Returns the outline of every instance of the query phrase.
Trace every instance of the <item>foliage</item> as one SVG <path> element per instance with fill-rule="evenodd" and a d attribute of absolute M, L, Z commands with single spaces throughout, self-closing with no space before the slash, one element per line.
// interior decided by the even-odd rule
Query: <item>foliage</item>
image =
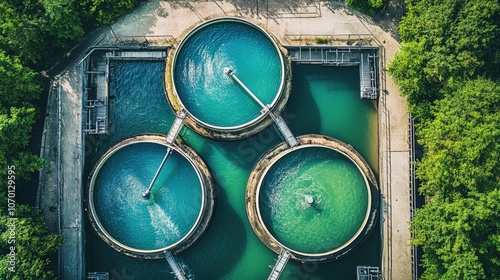
<path fill-rule="evenodd" d="M 500 27 L 498 23 L 500 19 L 500 3 L 496 1 L 456 0 L 448 0 L 444 1 L 436 0 L 426 1 L 414 0 L 406 2 L 409 11 L 399 25 L 399 32 L 403 42 L 402 47 L 389 67 L 389 73 L 394 77 L 397 84 L 401 86 L 401 93 L 407 96 L 411 112 L 418 118 L 423 120 L 429 117 L 428 109 L 432 102 L 441 99 L 450 82 L 469 79 L 483 75 L 490 78 L 495 79 L 500 77 L 500 53 L 491 50 L 500 49 Z"/>
<path fill-rule="evenodd" d="M 0 109 L 0 167 L 0 178 L 7 178 L 7 166 L 14 165 L 16 168 L 16 182 L 26 181 L 30 179 L 31 174 L 35 171 L 40 169 L 44 165 L 44 160 L 30 152 L 27 148 L 31 134 L 32 127 L 35 121 L 35 110 L 30 104 L 20 108 L 11 107 L 9 111 L 3 112 Z M 6 205 L 7 196 L 0 196 L 0 206 L 3 207 Z M 35 190 L 26 188 L 30 185 L 22 183 L 27 186 L 16 191 L 33 192 Z M 0 188 L 0 192 L 7 193 L 7 184 L 3 184 Z"/>
<path fill-rule="evenodd" d="M 126 12 L 137 6 L 145 0 L 118 0 L 120 1 L 112 0 L 86 0 L 83 5 L 84 5 L 98 22 L 106 24 L 110 23 Z"/>
<path fill-rule="evenodd" d="M 10 3 L 7 1 L 0 2 L 0 14 L 3 14 L 0 18 L 0 48 L 2 50 L 8 55 L 20 57 L 23 61 L 23 63 L 27 62 L 36 63 L 40 60 L 44 46 L 40 36 L 40 26 L 42 26 L 44 21 L 40 16 L 40 7 L 35 7 L 29 3 L 25 3 L 25 5 L 20 5 L 20 3 Z M 29 8 L 29 14 L 23 11 Z"/>
<path fill-rule="evenodd" d="M 0 2 L 0 94 L 0 177 L 7 179 L 7 166 L 16 165 L 16 191 L 18 195 L 28 192 L 34 194 L 34 189 L 29 182 L 32 173 L 42 167 L 44 162 L 28 148 L 33 126 L 37 117 L 36 107 L 31 103 L 37 100 L 42 92 L 39 72 L 51 65 L 90 30 L 101 24 L 110 22 L 137 5 L 141 1 L 133 0 L 110 1 L 106 0 L 87 0 L 83 2 L 75 0 L 5 0 Z M 19 206 L 16 210 L 16 261 L 17 265 L 15 274 L 9 272 L 8 255 L 10 251 L 8 217 L 0 213 L 0 279 L 55 279 L 55 275 L 47 267 L 49 263 L 49 256 L 61 243 L 61 238 L 53 234 L 49 234 L 41 214 L 26 206 Z M 7 208 L 7 196 L 0 196 L 0 207 Z M 6 193 L 7 184 L 2 184 L 0 191 Z"/>
<path fill-rule="evenodd" d="M 500 194 L 498 189 L 489 193 L 473 195 L 466 198 L 458 197 L 450 201 L 441 201 L 439 196 L 435 197 L 429 202 L 427 207 L 417 212 L 415 224 L 422 227 L 413 243 L 423 246 L 426 253 L 423 261 L 426 269 L 422 279 L 436 279 L 436 275 L 441 279 L 496 279 L 499 274 L 498 265 L 500 261 L 498 251 L 499 245 L 498 223 Z"/>
<path fill-rule="evenodd" d="M 384 0 L 347 0 L 347 2 L 348 6 L 353 7 L 353 8 L 369 15 L 373 15 L 377 12 L 381 10 L 382 10 L 384 4 Z"/>
<path fill-rule="evenodd" d="M 426 150 L 424 159 L 418 165 L 417 174 L 422 181 L 420 192 L 429 199 L 422 208 L 417 210 L 412 226 L 415 236 L 412 243 L 423 248 L 424 252 L 422 263 L 425 269 L 421 279 L 497 279 L 500 273 L 500 89 L 496 83 L 484 78 L 480 78 L 449 87 L 449 93 L 434 106 L 432 120 L 423 123 L 419 126 L 418 135 Z"/>
<path fill-rule="evenodd" d="M 0 76 L 3 77 L 0 81 L 0 93 L 1 107 L 8 108 L 12 106 L 20 105 L 21 102 L 29 101 L 37 98 L 41 90 L 41 87 L 39 83 L 36 79 L 37 75 L 34 71 L 29 68 L 22 65 L 20 59 L 17 57 L 11 56 L 7 56 L 4 52 L 0 51 Z"/>
<path fill-rule="evenodd" d="M 400 88 L 400 92 L 406 96 L 410 112 L 411 112 L 420 119 L 428 118 L 432 102 L 435 101 L 440 94 L 439 91 L 440 85 L 439 81 L 432 80 L 423 70 L 428 63 L 429 56 L 425 55 L 426 50 L 423 42 L 417 42 L 411 41 L 402 43 L 400 49 L 396 54 L 394 59 L 391 63 L 389 69 L 390 73 L 395 79 Z"/>
<path fill-rule="evenodd" d="M 83 37 L 84 31 L 81 22 L 78 7 L 79 9 L 79 1 L 69 0 L 40 0 L 40 4 L 44 6 L 46 20 L 50 21 L 51 24 L 47 25 L 44 29 L 48 32 L 47 33 L 54 36 L 60 40 L 68 40 L 72 41 L 77 40 Z"/>
<path fill-rule="evenodd" d="M 315 40 L 317 44 L 326 44 L 328 43 L 328 39 L 326 38 L 320 37 L 316 37 Z"/>
<path fill-rule="evenodd" d="M 49 233 L 42 216 L 40 212 L 24 205 L 17 205 L 15 209 L 15 220 L 10 219 L 13 217 L 3 214 L 0 215 L 0 279 L 11 279 L 15 280 L 34 279 L 57 279 L 52 271 L 46 270 L 50 262 L 49 256 L 56 251 L 62 242 L 62 238 L 58 235 Z M 11 255 L 11 251 L 15 253 L 15 273 L 9 271 Z M 16 250 L 11 250 L 11 246 L 15 247 Z M 15 239 L 11 238 L 13 232 Z"/>
<path fill-rule="evenodd" d="M 446 198 L 441 195 L 434 196 L 427 202 L 425 207 L 417 210 L 415 216 L 412 229 L 415 234 L 413 244 L 423 247 L 424 253 L 422 261 L 425 268 L 423 275 L 419 279 L 431 279 L 497 279 L 500 274 L 500 192 L 498 188 L 486 193 L 474 193 L 466 197 L 456 195 L 452 198 Z"/>
<path fill-rule="evenodd" d="M 417 175 L 422 183 L 419 191 L 426 196 L 426 204 L 416 214 L 411 226 L 414 236 L 412 243 L 423 248 L 422 264 L 425 269 L 421 279 L 498 279 L 500 275 L 500 175 L 500 89 L 498 85 L 500 78 L 500 55 L 496 50 L 500 48 L 500 1 L 460 0 L 410 0 L 405 2 L 408 8 L 407 14 L 398 27 L 402 41 L 400 49 L 389 66 L 389 71 L 407 99 L 409 109 L 418 120 L 417 135 L 425 151 L 423 159 L 417 165 Z"/>
<path fill-rule="evenodd" d="M 437 193 L 441 193 L 446 196 L 455 193 L 465 195 L 470 192 L 487 192 L 498 186 L 500 179 L 500 87 L 494 82 L 484 79 L 470 80 L 463 86 L 457 85 L 458 89 L 452 91 L 436 104 L 432 121 L 422 123 L 418 128 L 418 136 L 425 149 L 425 157 L 418 166 L 417 175 L 424 181 L 420 189 L 422 194 L 429 196 Z"/>

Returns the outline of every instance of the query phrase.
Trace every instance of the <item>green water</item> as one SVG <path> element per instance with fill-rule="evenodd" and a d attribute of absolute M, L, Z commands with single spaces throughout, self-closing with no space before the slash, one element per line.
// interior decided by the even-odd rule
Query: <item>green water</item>
<path fill-rule="evenodd" d="M 190 249 L 179 256 L 180 262 L 188 265 L 190 271 L 199 279 L 213 280 L 224 279 L 244 280 L 267 279 L 270 272 L 269 265 L 274 264 L 277 255 L 267 248 L 255 235 L 247 219 L 244 198 L 247 180 L 253 166 L 261 156 L 280 141 L 271 127 L 270 127 L 250 138 L 234 142 L 208 140 L 185 128 L 181 133 L 181 137 L 200 154 L 209 167 L 217 185 L 216 205 L 212 222 L 204 236 Z M 357 68 L 344 67 L 340 68 L 305 65 L 293 65 L 294 80 L 291 98 L 283 116 L 294 134 L 317 133 L 332 136 L 350 144 L 362 154 L 375 171 L 377 166 L 377 123 L 375 102 L 359 99 L 359 76 Z M 110 121 L 113 126 L 111 134 L 97 139 L 94 146 L 87 145 L 92 154 L 86 159 L 90 166 L 111 145 L 135 133 L 158 132 L 166 134 L 174 119 L 163 93 L 162 76 L 163 62 L 113 62 L 110 90 L 121 91 L 112 103 Z M 87 225 L 87 271 L 109 271 L 111 276 L 118 279 L 172 279 L 165 260 L 138 260 L 120 254 L 111 249 Z M 280 279 L 294 280 L 299 279 L 355 279 L 355 266 L 359 264 L 376 266 L 380 264 L 380 236 L 378 225 L 360 248 L 338 261 L 320 264 L 302 264 L 293 260 L 288 263 Z"/>
<path fill-rule="evenodd" d="M 262 185 L 259 196 L 260 212 L 265 225 L 273 236 L 282 244 L 290 249 L 309 254 L 321 254 L 337 249 L 347 243 L 362 226 L 368 209 L 368 191 L 363 176 L 355 165 L 345 156 L 331 149 L 316 147 L 310 147 L 294 151 L 286 155 L 273 164 L 265 176 Z M 311 196 L 315 201 L 311 204 L 306 202 L 306 196 Z"/>

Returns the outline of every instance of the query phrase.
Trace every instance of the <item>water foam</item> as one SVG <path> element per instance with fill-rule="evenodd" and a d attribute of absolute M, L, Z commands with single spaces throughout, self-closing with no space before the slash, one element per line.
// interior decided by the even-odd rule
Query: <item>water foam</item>
<path fill-rule="evenodd" d="M 170 216 L 166 213 L 164 209 L 154 202 L 153 204 L 146 206 L 150 217 L 152 227 L 154 231 L 156 236 L 155 245 L 159 247 L 165 246 L 165 239 L 170 240 L 175 240 L 180 238 L 181 236 L 179 229 Z"/>

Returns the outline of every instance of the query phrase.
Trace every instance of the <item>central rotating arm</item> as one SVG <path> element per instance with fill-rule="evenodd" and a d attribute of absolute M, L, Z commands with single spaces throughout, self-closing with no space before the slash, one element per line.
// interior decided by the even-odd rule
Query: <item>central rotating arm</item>
<path fill-rule="evenodd" d="M 269 113 L 271 117 L 276 124 L 281 134 L 285 139 L 291 148 L 292 147 L 297 146 L 299 143 L 293 135 L 291 131 L 286 124 L 284 120 L 280 116 L 273 113 L 268 106 L 261 102 L 255 94 L 235 75 L 234 71 L 227 67 L 224 68 L 224 73 L 235 80 L 252 98 L 256 102 L 262 107 L 262 113 Z"/>

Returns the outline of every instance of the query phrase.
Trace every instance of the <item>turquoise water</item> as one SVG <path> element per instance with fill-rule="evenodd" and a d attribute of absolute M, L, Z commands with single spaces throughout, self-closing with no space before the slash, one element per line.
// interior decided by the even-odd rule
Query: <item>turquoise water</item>
<path fill-rule="evenodd" d="M 316 147 L 310 147 L 294 151 L 281 158 L 269 169 L 263 180 L 259 196 L 260 212 L 265 225 L 273 236 L 282 244 L 290 249 L 309 254 L 319 254 L 328 252 L 336 249 L 347 243 L 356 233 L 362 225 L 367 212 L 368 202 L 368 191 L 363 176 L 355 165 L 345 156 L 331 149 Z M 309 204 L 305 201 L 306 196 L 311 196 L 314 200 L 313 204 Z"/>
<path fill-rule="evenodd" d="M 186 128 L 181 131 L 181 136 L 206 162 L 217 185 L 216 203 L 213 219 L 206 232 L 192 248 L 180 254 L 179 258 L 199 280 L 244 280 L 267 279 L 270 272 L 269 265 L 274 264 L 277 255 L 265 246 L 255 235 L 247 219 L 244 199 L 247 180 L 252 168 L 259 158 L 280 141 L 273 128 L 269 127 L 251 138 L 232 142 L 209 140 Z M 344 67 L 340 68 L 308 65 L 293 65 L 293 90 L 283 117 L 295 135 L 314 133 L 330 135 L 354 146 L 376 171 L 377 166 L 377 122 L 375 102 L 359 99 L 359 74 L 357 68 Z M 111 134 L 97 138 L 94 145 L 86 144 L 90 156 L 85 159 L 89 166 L 93 166 L 100 155 L 112 145 L 127 137 L 139 133 L 153 132 L 166 134 L 175 117 L 165 98 L 163 87 L 163 62 L 136 62 L 111 62 L 111 95 L 120 97 L 113 98 L 110 110 Z M 87 225 L 86 257 L 88 271 L 109 271 L 112 279 L 172 279 L 165 260 L 139 260 L 121 254 L 108 247 L 95 233 L 91 226 Z M 336 262 L 317 264 L 304 264 L 291 260 L 287 265 L 280 279 L 291 280 L 306 279 L 313 280 L 342 279 L 350 280 L 356 278 L 355 266 L 359 264 L 376 266 L 380 264 L 380 235 L 378 225 L 361 247 Z"/>
<path fill-rule="evenodd" d="M 174 80 L 175 86 L 182 103 L 196 118 L 210 125 L 222 127 L 227 127 L 243 125 L 258 117 L 262 108 L 230 77 L 224 74 L 223 70 L 226 66 L 233 70 L 240 80 L 265 104 L 272 104 L 279 91 L 282 77 L 282 66 L 278 51 L 269 39 L 261 32 L 255 28 L 240 22 L 217 22 L 200 29 L 186 40 L 179 50 L 174 67 Z"/>
<path fill-rule="evenodd" d="M 294 65 L 293 70 L 292 94 L 288 106 L 288 117 L 291 129 L 297 135 L 312 133 L 318 133 L 334 137 L 353 146 L 369 164 L 374 172 L 378 172 L 378 123 L 376 102 L 369 100 L 360 100 L 359 87 L 359 67 L 327 67 L 316 65 Z"/>
<path fill-rule="evenodd" d="M 107 232 L 117 241 L 132 248 L 144 250 L 153 250 L 167 247 L 177 242 L 185 236 L 195 224 L 202 206 L 202 188 L 196 172 L 188 160 L 175 151 L 171 153 L 153 185 L 149 199 L 142 198 L 142 194 L 148 187 L 166 152 L 166 146 L 153 143 L 136 143 L 122 148 L 109 157 L 100 170 L 96 179 L 94 191 L 95 208 L 99 219 Z"/>

